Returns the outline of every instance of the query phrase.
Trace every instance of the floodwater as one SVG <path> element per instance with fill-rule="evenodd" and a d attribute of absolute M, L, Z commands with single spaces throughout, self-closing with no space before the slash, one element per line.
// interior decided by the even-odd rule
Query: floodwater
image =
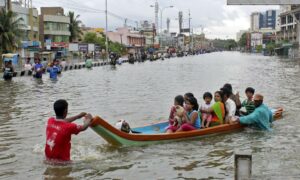
<path fill-rule="evenodd" d="M 64 72 L 57 82 L 52 82 L 46 75 L 41 82 L 28 77 L 22 77 L 16 78 L 11 82 L 0 81 L 0 179 L 152 179 L 234 179 L 234 153 L 240 151 L 247 151 L 253 154 L 253 179 L 300 179 L 300 123 L 299 119 L 300 103 L 300 60 L 294 59 L 283 59 L 276 57 L 266 57 L 258 55 L 241 54 L 237 52 L 218 52 L 209 54 L 134 64 L 124 64 L 115 68 L 108 66 L 96 67 L 92 70 L 83 69 Z M 53 166 L 44 163 L 45 126 L 47 118 L 54 115 L 53 108 L 54 101 L 60 98 L 66 99 L 69 103 L 69 115 L 75 115 L 83 111 L 102 116 L 113 124 L 120 119 L 125 119 L 133 126 L 138 126 L 167 118 L 175 96 L 187 92 L 193 92 L 202 104 L 202 94 L 207 91 L 214 92 L 227 82 L 232 83 L 235 92 L 240 91 L 241 97 L 245 98 L 244 89 L 249 86 L 255 87 L 256 91 L 265 95 L 265 103 L 272 107 L 282 106 L 285 110 L 283 119 L 274 123 L 274 130 L 270 132 L 262 132 L 249 129 L 237 132 L 185 141 L 141 147 L 126 147 L 120 148 L 112 147 L 90 129 L 74 137 L 73 135 L 71 156 L 73 163 L 66 166 Z M 80 119 L 76 123 L 83 123 Z"/>

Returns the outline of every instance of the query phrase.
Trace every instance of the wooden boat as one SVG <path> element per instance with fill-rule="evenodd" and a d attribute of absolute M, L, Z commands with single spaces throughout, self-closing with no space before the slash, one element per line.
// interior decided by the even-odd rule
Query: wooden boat
<path fill-rule="evenodd" d="M 117 129 L 106 121 L 101 118 L 97 116 L 93 120 L 91 127 L 94 131 L 102 137 L 109 143 L 116 146 L 139 146 L 160 143 L 164 143 L 174 141 L 190 139 L 198 138 L 200 137 L 222 133 L 231 132 L 241 130 L 246 126 L 239 124 L 225 124 L 208 128 L 191 131 L 184 132 L 180 132 L 169 134 L 164 133 L 166 128 L 169 124 L 169 122 L 162 122 L 142 127 L 132 128 L 132 131 L 139 133 L 126 133 Z M 278 119 L 282 116 L 283 110 L 281 107 L 276 109 L 271 109 L 274 116 L 274 119 Z"/>

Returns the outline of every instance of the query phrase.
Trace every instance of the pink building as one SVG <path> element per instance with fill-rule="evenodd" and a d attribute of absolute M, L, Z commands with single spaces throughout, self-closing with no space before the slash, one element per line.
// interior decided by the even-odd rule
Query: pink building
<path fill-rule="evenodd" d="M 107 32 L 108 39 L 114 42 L 117 42 L 124 45 L 125 46 L 130 50 L 132 48 L 140 48 L 145 46 L 145 39 L 144 35 L 137 31 L 131 31 L 130 28 L 126 27 L 120 27 L 122 28 L 117 28 L 115 32 Z"/>

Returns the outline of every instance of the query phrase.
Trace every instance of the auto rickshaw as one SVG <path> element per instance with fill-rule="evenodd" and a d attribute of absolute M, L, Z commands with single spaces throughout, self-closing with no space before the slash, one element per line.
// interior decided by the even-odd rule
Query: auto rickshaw
<path fill-rule="evenodd" d="M 15 73 L 14 69 L 16 69 L 13 67 L 21 67 L 21 61 L 19 61 L 19 55 L 17 54 L 3 54 L 2 56 L 3 64 L 3 68 L 4 72 L 3 77 L 5 80 L 11 80 L 14 75 L 15 77 Z"/>

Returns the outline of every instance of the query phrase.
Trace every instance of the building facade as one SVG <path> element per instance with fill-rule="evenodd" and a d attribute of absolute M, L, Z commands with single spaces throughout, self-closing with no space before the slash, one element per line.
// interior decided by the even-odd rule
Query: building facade
<path fill-rule="evenodd" d="M 17 19 L 21 18 L 22 20 L 18 26 L 20 30 L 22 30 L 23 35 L 20 40 L 21 44 L 19 47 L 20 52 L 20 56 L 23 58 L 28 57 L 33 57 L 35 52 L 37 52 L 40 50 L 39 31 L 39 24 L 38 13 L 37 9 L 24 6 L 22 3 L 14 1 L 13 3 L 12 1 L 12 10 L 16 15 L 16 19 Z M 0 7 L 4 7 L 4 1 L 0 2 Z"/>
<path fill-rule="evenodd" d="M 285 11 L 279 15 L 280 19 L 280 32 L 277 33 L 277 42 L 287 41 L 285 42 L 287 42 L 299 44 L 299 30 L 300 12 L 300 7 L 294 6 L 290 8 L 290 10 Z"/>
<path fill-rule="evenodd" d="M 42 47 L 46 49 L 47 50 L 52 50 L 57 51 L 64 50 L 68 47 L 69 39 L 69 38 L 71 34 L 69 30 L 70 21 L 69 17 L 64 15 L 64 9 L 60 7 L 41 7 L 40 24 L 39 23 L 40 35 L 40 40 L 42 44 Z"/>
<path fill-rule="evenodd" d="M 260 13 L 259 27 L 260 29 L 263 28 L 270 28 L 275 29 L 276 27 L 276 23 L 277 11 L 275 10 L 269 10 L 263 13 Z"/>
<path fill-rule="evenodd" d="M 258 31 L 260 26 L 260 14 L 259 12 L 255 12 L 251 14 L 251 23 L 250 27 L 251 31 Z"/>

